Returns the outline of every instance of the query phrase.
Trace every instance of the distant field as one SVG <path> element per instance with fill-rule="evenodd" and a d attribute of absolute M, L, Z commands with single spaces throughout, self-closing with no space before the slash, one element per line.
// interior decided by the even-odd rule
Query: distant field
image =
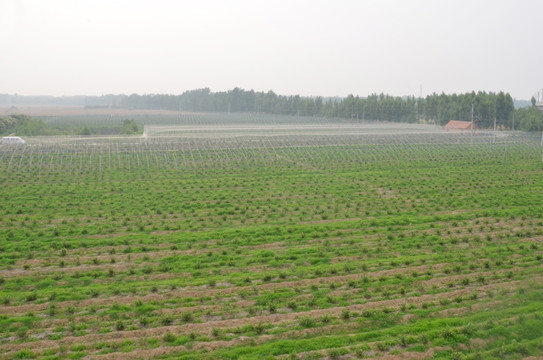
<path fill-rule="evenodd" d="M 114 114 L 119 116 L 144 115 L 177 115 L 177 112 L 167 110 L 149 109 L 150 110 L 142 109 L 107 108 L 90 108 L 80 107 L 58 106 L 39 106 L 19 106 L 14 108 L 10 107 L 0 107 L 0 113 L 8 113 L 13 112 L 25 114 L 31 116 L 42 117 L 40 116 L 49 117 L 56 116 L 60 117 L 71 116 L 108 116 Z"/>
<path fill-rule="evenodd" d="M 118 126 L 125 119 L 134 120 L 140 124 L 149 127 L 175 126 L 204 127 L 212 127 L 224 130 L 229 126 L 248 126 L 253 127 L 268 126 L 302 126 L 315 127 L 344 125 L 348 127 L 353 126 L 376 124 L 378 128 L 383 128 L 383 122 L 375 123 L 368 119 L 356 119 L 311 117 L 257 113 L 200 113 L 192 112 L 148 109 L 101 108 L 67 107 L 27 106 L 14 109 L 0 107 L 0 114 L 6 114 L 14 112 L 34 117 L 42 120 L 49 125 L 67 127 L 79 127 L 86 126 L 90 128 Z M 411 124 L 393 123 L 385 123 L 385 128 L 419 130 L 424 127 Z M 426 131 L 435 127 L 426 126 Z"/>
<path fill-rule="evenodd" d="M 226 120 L 197 114 L 194 126 L 184 121 L 170 129 L 158 126 L 144 137 L 28 138 L 28 146 L 0 147 L 0 359 L 44 358 L 141 359 L 341 359 L 364 358 L 399 359 L 517 359 L 543 356 L 543 162 L 539 138 L 520 133 L 458 135 L 419 125 L 400 128 L 351 122 L 336 127 L 306 118 L 292 124 L 279 117 L 270 125 L 264 117 L 249 126 L 243 119 L 228 128 Z"/>

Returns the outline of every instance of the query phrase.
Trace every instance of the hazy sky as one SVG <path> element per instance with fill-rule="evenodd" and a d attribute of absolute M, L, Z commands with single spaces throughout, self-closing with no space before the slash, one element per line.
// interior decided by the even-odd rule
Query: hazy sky
<path fill-rule="evenodd" d="M 345 96 L 350 93 L 361 96 L 382 92 L 394 95 L 419 95 L 421 84 L 423 96 L 431 92 L 504 91 L 519 99 L 528 99 L 543 86 L 543 0 L 461 0 L 297 1 L 265 0 L 213 1 L 57 0 L 0 0 L 0 93 L 16 93 L 26 95 L 97 95 L 109 93 L 180 93 L 186 90 L 206 87 L 218 91 L 239 87 L 259 91 L 272 90 L 279 94 Z"/>

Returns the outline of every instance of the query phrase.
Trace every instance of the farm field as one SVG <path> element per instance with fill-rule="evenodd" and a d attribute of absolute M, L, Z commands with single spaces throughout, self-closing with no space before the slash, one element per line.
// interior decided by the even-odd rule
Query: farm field
<path fill-rule="evenodd" d="M 537 138 L 513 133 L 498 138 L 481 132 L 472 137 L 419 130 L 353 132 L 314 127 L 295 130 L 281 124 L 272 135 L 268 128 L 245 127 L 243 136 L 236 136 L 222 124 L 218 129 L 205 127 L 185 128 L 168 137 L 158 128 L 147 137 L 60 139 L 28 138 L 28 146 L 0 147 L 0 358 L 185 359 L 425 359 L 518 359 L 543 355 L 543 154 Z"/>

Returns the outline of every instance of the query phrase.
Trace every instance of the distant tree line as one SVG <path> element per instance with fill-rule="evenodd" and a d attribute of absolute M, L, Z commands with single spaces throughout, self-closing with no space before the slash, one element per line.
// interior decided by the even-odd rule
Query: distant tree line
<path fill-rule="evenodd" d="M 55 135 L 59 133 L 54 129 L 49 128 L 42 120 L 32 118 L 28 116 L 19 114 L 9 115 L 0 117 L 0 134 L 5 135 L 12 133 L 19 135 L 33 136 L 40 135 Z"/>
<path fill-rule="evenodd" d="M 125 119 L 118 125 L 109 126 L 104 128 L 88 125 L 81 127 L 52 126 L 39 119 L 20 114 L 11 114 L 13 115 L 0 116 L 0 135 L 5 136 L 13 133 L 18 136 L 39 136 L 62 135 L 79 135 L 110 134 L 137 135 L 143 133 L 143 126 L 130 119 Z"/>
<path fill-rule="evenodd" d="M 509 93 L 475 92 L 460 94 L 432 94 L 423 98 L 407 97 L 395 97 L 383 94 L 373 94 L 365 98 L 351 95 L 341 99 L 317 97 L 285 96 L 276 94 L 272 91 L 264 92 L 247 91 L 239 88 L 223 92 L 211 92 L 208 88 L 184 92 L 180 95 L 138 95 L 122 96 L 116 99 L 116 106 L 135 108 L 155 108 L 188 111 L 231 112 L 254 112 L 306 116 L 317 116 L 333 118 L 348 118 L 360 120 L 369 120 L 416 123 L 423 122 L 445 125 L 449 120 L 461 120 L 470 121 L 473 115 L 474 122 L 481 128 L 492 128 L 495 120 L 498 127 L 505 129 L 515 128 L 530 131 L 543 130 L 543 113 L 538 112 L 535 107 L 515 110 L 513 99 Z"/>
<path fill-rule="evenodd" d="M 526 131 L 543 131 L 543 112 L 533 105 L 531 107 L 527 107 L 516 109 L 514 114 L 516 123 L 515 128 Z"/>
<path fill-rule="evenodd" d="M 185 91 L 180 95 L 163 94 L 129 95 L 107 95 L 91 97 L 74 97 L 64 103 L 83 102 L 86 107 L 115 107 L 141 109 L 164 109 L 182 111 L 209 112 L 249 112 L 351 119 L 400 122 L 422 122 L 443 125 L 450 120 L 461 120 L 470 121 L 472 117 L 479 128 L 492 128 L 495 120 L 498 127 L 504 129 L 517 129 L 529 131 L 538 131 L 543 129 L 543 113 L 539 112 L 532 100 L 532 107 L 515 109 L 513 100 L 509 93 L 475 92 L 460 94 L 432 94 L 422 98 L 410 97 L 398 97 L 382 94 L 373 94 L 365 98 L 350 95 L 345 98 L 308 97 L 277 95 L 273 91 L 259 92 L 237 88 L 221 92 L 211 92 L 209 88 Z M 31 101 L 39 101 L 35 96 Z M 0 104 L 3 98 L 0 94 Z"/>

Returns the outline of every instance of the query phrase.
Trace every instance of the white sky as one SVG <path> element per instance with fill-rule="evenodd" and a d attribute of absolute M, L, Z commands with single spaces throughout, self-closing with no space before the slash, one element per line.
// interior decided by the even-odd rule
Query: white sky
<path fill-rule="evenodd" d="M 505 91 L 520 99 L 528 99 L 543 87 L 543 0 L 383 0 L 335 1 L 229 0 L 217 1 L 195 0 L 187 1 L 87 0 L 0 0 L 0 93 L 16 93 L 24 95 L 97 95 L 109 93 L 166 93 L 179 94 L 186 90 L 208 87 L 214 92 L 238 87 L 289 95 L 345 96 L 350 93 L 362 96 L 382 92 L 393 95 L 419 95 L 421 84 L 423 96 L 432 92 Z"/>

